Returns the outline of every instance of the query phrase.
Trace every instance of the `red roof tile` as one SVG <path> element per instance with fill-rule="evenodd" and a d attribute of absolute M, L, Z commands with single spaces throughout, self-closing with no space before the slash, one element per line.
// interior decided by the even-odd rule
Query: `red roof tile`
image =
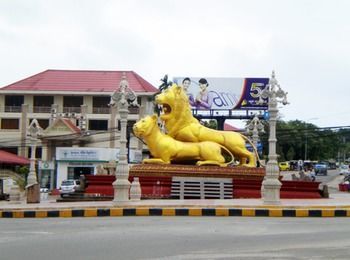
<path fill-rule="evenodd" d="M 227 131 L 240 131 L 240 129 L 233 126 L 229 124 L 225 123 L 224 126 L 224 130 Z"/>
<path fill-rule="evenodd" d="M 5 164 L 12 164 L 25 165 L 30 163 L 30 162 L 27 158 L 19 156 L 16 155 L 2 150 L 0 150 L 0 163 Z"/>
<path fill-rule="evenodd" d="M 119 86 L 123 72 L 125 73 L 131 89 L 136 92 L 156 92 L 159 90 L 145 80 L 136 73 L 132 71 L 101 71 L 79 70 L 47 70 L 37 74 L 4 87 L 0 90 L 14 90 L 37 91 L 57 91 L 80 92 L 114 92 Z"/>
<path fill-rule="evenodd" d="M 80 133 L 81 132 L 80 128 L 77 127 L 70 119 L 62 118 L 61 119 L 72 131 L 76 133 Z"/>
<path fill-rule="evenodd" d="M 64 118 L 58 117 L 53 123 L 53 124 L 49 126 L 49 127 L 44 130 L 44 138 L 47 133 L 50 133 L 51 130 L 56 128 L 59 123 L 61 122 L 69 129 L 70 129 L 73 134 L 79 134 L 81 133 L 81 129 L 76 126 L 70 119 L 66 118 Z"/>

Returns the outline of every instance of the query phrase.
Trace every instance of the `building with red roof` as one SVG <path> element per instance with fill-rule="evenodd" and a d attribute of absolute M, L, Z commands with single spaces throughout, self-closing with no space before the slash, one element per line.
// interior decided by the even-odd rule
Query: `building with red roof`
<path fill-rule="evenodd" d="M 159 90 L 133 71 L 108 71 L 86 70 L 47 70 L 0 88 L 0 149 L 4 149 L 20 156 L 30 158 L 30 140 L 27 135 L 27 129 L 32 119 L 37 119 L 40 125 L 44 130 L 39 143 L 36 156 L 39 160 L 51 161 L 55 158 L 56 148 L 61 147 L 118 148 L 119 142 L 114 141 L 119 139 L 118 127 L 119 123 L 117 108 L 109 105 L 113 93 L 119 89 L 119 85 L 123 75 L 127 79 L 129 88 L 137 95 L 137 100 L 140 107 L 129 108 L 130 113 L 128 119 L 130 125 L 145 115 L 153 113 L 153 95 Z M 131 149 L 138 149 L 142 146 L 136 138 L 130 140 Z"/>
<path fill-rule="evenodd" d="M 224 130 L 227 131 L 233 131 L 238 132 L 242 131 L 242 130 L 227 123 L 224 123 Z"/>
<path fill-rule="evenodd" d="M 2 88 L 1 89 L 1 93 L 9 93 L 14 94 L 18 93 L 22 94 L 35 92 L 36 93 L 58 94 L 70 92 L 71 93 L 87 94 L 96 93 L 113 93 L 118 87 L 124 73 L 129 83 L 129 87 L 135 92 L 141 94 L 155 93 L 159 90 L 152 85 L 136 73 L 132 71 L 102 71 L 80 70 L 47 70 L 16 82 Z"/>

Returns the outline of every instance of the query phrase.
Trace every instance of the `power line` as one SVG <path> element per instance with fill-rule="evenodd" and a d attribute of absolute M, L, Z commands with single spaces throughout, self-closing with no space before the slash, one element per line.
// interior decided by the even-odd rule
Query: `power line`
<path fill-rule="evenodd" d="M 350 132 L 341 132 L 341 130 L 350 130 L 350 126 L 333 126 L 329 127 L 315 127 L 283 129 L 277 129 L 277 136 L 278 140 L 283 141 L 287 140 L 292 137 L 300 139 L 305 139 L 306 133 L 308 140 L 312 139 L 338 136 L 342 137 L 342 136 L 350 134 Z M 67 142 L 67 145 L 69 141 L 74 138 L 85 137 L 96 137 L 104 134 L 109 135 L 115 133 L 120 133 L 117 127 L 112 128 L 108 128 L 107 130 L 87 130 L 82 134 L 76 133 L 61 135 L 57 135 L 49 136 L 47 140 L 58 138 L 61 140 L 54 140 L 62 143 Z M 27 138 L 23 141 L 17 138 L 15 139 L 9 139 L 0 141 L 0 148 L 9 146 L 14 147 L 28 147 L 32 144 L 30 138 Z M 102 136 L 102 137 L 89 140 L 80 140 L 87 144 L 106 142 L 117 140 L 121 140 L 119 136 Z"/>

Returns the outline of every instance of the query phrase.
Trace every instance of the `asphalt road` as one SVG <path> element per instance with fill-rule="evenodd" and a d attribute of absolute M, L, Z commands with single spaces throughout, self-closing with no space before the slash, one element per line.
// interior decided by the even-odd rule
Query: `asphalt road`
<path fill-rule="evenodd" d="M 328 170 L 328 172 L 326 176 L 324 175 L 317 175 L 316 177 L 316 181 L 319 181 L 325 184 L 329 183 L 331 181 L 336 177 L 339 176 L 339 170 L 337 169 L 335 170 Z"/>
<path fill-rule="evenodd" d="M 316 181 L 320 182 L 323 184 L 328 184 L 333 181 L 333 180 L 339 176 L 339 170 L 337 169 L 335 170 L 328 170 L 328 171 L 327 175 L 317 175 L 316 177 Z M 296 171 L 283 171 L 282 170 L 281 175 L 284 176 L 284 179 L 289 180 L 293 179 L 291 177 L 292 172 L 298 176 L 298 172 Z"/>
<path fill-rule="evenodd" d="M 348 218 L 278 218 L 208 217 L 119 217 L 114 218 L 26 219 L 0 219 L 0 259 L 48 259 L 52 260 L 59 259 L 187 259 L 334 259 L 349 259 L 350 253 L 350 227 Z"/>

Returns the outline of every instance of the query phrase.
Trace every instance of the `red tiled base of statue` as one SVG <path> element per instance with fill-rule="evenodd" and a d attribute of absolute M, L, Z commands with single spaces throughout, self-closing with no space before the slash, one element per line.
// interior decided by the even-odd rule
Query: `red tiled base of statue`
<path fill-rule="evenodd" d="M 181 165 L 138 164 L 131 167 L 129 173 L 130 177 L 128 181 L 132 182 L 133 177 L 139 177 L 142 193 L 142 198 L 151 198 L 155 199 L 164 198 L 171 198 L 171 193 L 172 177 L 184 177 L 223 178 L 231 178 L 233 185 L 233 198 L 261 198 L 261 186 L 265 173 L 265 168 L 231 167 L 205 166 Z M 281 181 L 282 185 L 280 193 L 281 198 L 321 198 L 320 192 L 318 188 L 320 182 L 292 181 Z M 102 195 L 113 196 L 114 191 L 112 184 L 115 180 L 115 176 L 109 175 L 101 175 L 91 176 L 87 175 L 86 178 L 87 187 L 85 193 L 95 194 L 98 193 Z"/>

